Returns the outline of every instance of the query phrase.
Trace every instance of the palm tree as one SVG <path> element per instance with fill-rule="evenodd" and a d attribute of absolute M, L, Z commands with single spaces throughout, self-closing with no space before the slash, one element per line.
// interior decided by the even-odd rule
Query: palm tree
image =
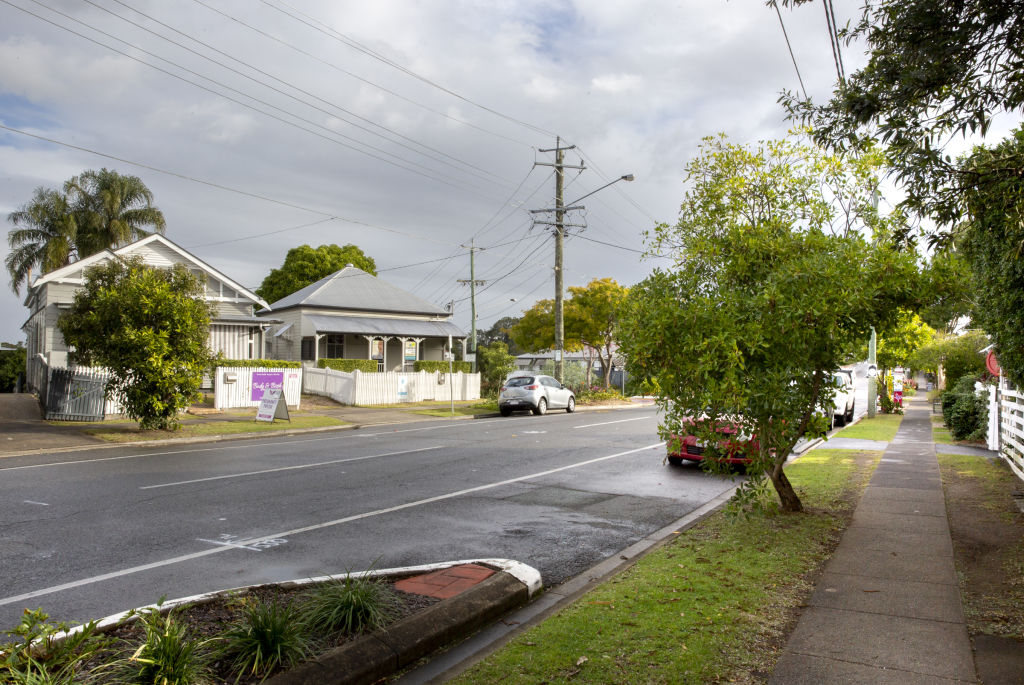
<path fill-rule="evenodd" d="M 8 215 L 8 220 L 16 227 L 8 232 L 8 241 L 11 251 L 4 260 L 11 277 L 11 286 L 15 293 L 20 293 L 21 284 L 29 284 L 33 268 L 38 267 L 43 273 L 71 263 L 79 255 L 76 222 L 66 195 L 56 190 L 40 187 L 35 190 L 32 200 L 16 211 Z"/>
<path fill-rule="evenodd" d="M 115 171 L 104 168 L 99 171 L 89 170 L 69 180 L 65 185 L 65 190 L 71 200 L 78 229 L 77 249 L 80 255 L 87 256 L 109 247 L 116 247 L 146 236 L 153 232 L 163 233 L 165 229 L 165 220 L 161 211 L 153 205 L 153 195 L 139 177 L 119 174 Z"/>

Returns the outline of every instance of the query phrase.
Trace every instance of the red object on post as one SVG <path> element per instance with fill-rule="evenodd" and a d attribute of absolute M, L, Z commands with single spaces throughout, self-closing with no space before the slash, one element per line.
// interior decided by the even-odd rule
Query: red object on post
<path fill-rule="evenodd" d="M 986 368 L 992 376 L 1001 376 L 1001 370 L 996 356 L 994 350 L 989 350 L 986 356 L 985 362 Z"/>

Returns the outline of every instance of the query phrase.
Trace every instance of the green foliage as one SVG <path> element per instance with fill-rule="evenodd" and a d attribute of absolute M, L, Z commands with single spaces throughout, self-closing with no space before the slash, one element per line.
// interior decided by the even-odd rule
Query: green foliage
<path fill-rule="evenodd" d="M 207 347 L 212 307 L 202 299 L 202 284 L 181 265 L 168 269 L 151 268 L 137 258 L 130 260 L 115 260 L 87 270 L 83 289 L 76 293 L 72 307 L 59 318 L 57 324 L 67 344 L 74 347 L 71 360 L 82 365 L 104 367 L 111 375 L 106 388 L 108 395 L 119 398 L 128 417 L 138 421 L 142 429 L 173 429 L 178 425 L 177 414 L 198 397 L 203 373 L 210 368 L 214 359 Z"/>
<path fill-rule="evenodd" d="M 521 320 L 517 317 L 503 317 L 494 322 L 492 326 L 485 331 L 477 331 L 477 339 L 478 347 L 491 344 L 495 342 L 502 342 L 506 344 L 509 353 L 513 355 L 519 354 L 519 350 L 514 343 L 510 331 Z"/>
<path fill-rule="evenodd" d="M 214 363 L 215 367 L 259 368 L 301 368 L 301 362 L 295 361 L 264 359 L 229 359 L 219 358 Z"/>
<path fill-rule="evenodd" d="M 414 362 L 413 369 L 417 372 L 422 371 L 431 372 L 435 372 L 439 371 L 445 373 L 449 371 L 449 361 L 418 360 Z M 452 372 L 472 373 L 472 363 L 465 361 L 452 361 L 451 368 Z"/>
<path fill-rule="evenodd" d="M 906 364 L 916 350 L 922 347 L 933 339 L 936 332 L 916 314 L 910 311 L 901 309 L 895 322 L 880 333 L 877 340 L 876 357 L 878 366 L 884 369 L 892 369 Z"/>
<path fill-rule="evenodd" d="M 21 285 L 29 285 L 33 269 L 44 273 L 66 265 L 78 258 L 78 251 L 76 243 L 77 231 L 67 196 L 60 191 L 39 187 L 34 192 L 32 199 L 18 210 L 8 215 L 8 220 L 15 226 L 8 233 L 9 254 L 5 257 L 5 265 L 11 277 L 10 286 L 15 293 L 20 293 Z"/>
<path fill-rule="evenodd" d="M 598 403 L 612 401 L 623 401 L 623 396 L 618 390 L 614 389 L 588 388 L 577 393 L 577 399 L 580 404 Z"/>
<path fill-rule="evenodd" d="M 528 310 L 510 330 L 511 339 L 516 347 L 526 352 L 535 352 L 552 349 L 555 345 L 554 330 L 555 326 L 554 307 L 554 299 L 544 299 L 537 302 Z M 567 350 L 572 351 L 578 349 L 578 343 L 572 342 L 567 335 L 564 343 Z"/>
<path fill-rule="evenodd" d="M 135 685 L 187 685 L 206 682 L 209 656 L 203 651 L 208 642 L 193 638 L 184 624 L 178 621 L 172 613 L 162 614 L 159 607 L 144 610 L 139 614 L 145 633 L 144 641 L 129 655 L 122 658 L 112 665 L 111 670 L 114 682 Z"/>
<path fill-rule="evenodd" d="M 609 388 L 612 367 L 614 344 L 613 337 L 617 328 L 619 311 L 627 296 L 629 290 L 610 278 L 592 280 L 586 287 L 569 287 L 571 297 L 565 305 L 565 320 L 566 338 L 570 336 L 596 351 L 604 369 L 603 386 Z"/>
<path fill-rule="evenodd" d="M 664 412 L 662 437 L 681 433 L 685 419 L 706 413 L 712 430 L 718 418 L 736 422 L 742 432 L 757 435 L 761 452 L 748 470 L 753 478 L 769 476 L 785 510 L 800 510 L 800 501 L 783 472 L 785 460 L 800 437 L 821 434 L 828 425 L 817 409 L 831 401 L 835 389 L 828 380 L 850 350 L 869 336 L 871 325 L 883 326 L 896 319 L 897 308 L 912 304 L 916 286 L 915 256 L 895 250 L 887 239 L 869 243 L 861 233 L 881 226 L 867 192 L 878 186 L 869 163 L 850 166 L 815 149 L 783 141 L 772 141 L 750 148 L 729 144 L 723 137 L 705 139 L 698 157 L 687 165 L 689 185 L 676 226 L 659 225 L 647 241 L 650 252 L 671 255 L 675 269 L 659 269 L 631 290 L 621 318 L 620 349 L 638 376 L 657 378 L 661 391 L 658 401 Z M 862 198 L 837 208 L 830 200 L 835 197 Z M 823 173 L 832 185 L 823 190 Z M 714 442 L 714 433 L 698 436 Z"/>
<path fill-rule="evenodd" d="M 563 377 L 561 380 L 562 384 L 578 393 L 588 387 L 587 382 L 587 378 L 586 367 L 582 364 L 575 362 L 568 362 L 563 364 Z M 546 360 L 543 364 L 540 373 L 554 377 L 556 369 L 556 363 L 552 360 Z"/>
<path fill-rule="evenodd" d="M 477 352 L 477 364 L 481 377 L 484 392 L 489 395 L 493 395 L 507 376 L 515 369 L 515 357 L 509 353 L 507 345 L 500 341 L 495 341 L 490 344 L 478 347 Z"/>
<path fill-rule="evenodd" d="M 346 574 L 345 577 L 316 586 L 307 592 L 303 606 L 303 619 L 312 629 L 327 632 L 339 631 L 349 634 L 380 628 L 395 615 L 397 608 L 396 599 L 390 587 L 373 579 Z"/>
<path fill-rule="evenodd" d="M 935 253 L 922 269 L 921 287 L 923 306 L 919 313 L 922 319 L 934 329 L 950 335 L 954 333 L 958 322 L 971 314 L 974 290 L 970 265 L 962 254 L 949 250 L 944 250 Z"/>
<path fill-rule="evenodd" d="M 12 350 L 4 349 L 0 350 L 0 392 L 13 392 L 19 375 L 25 372 L 26 364 L 26 351 L 22 344 L 18 343 L 17 348 Z"/>
<path fill-rule="evenodd" d="M 271 304 L 342 269 L 350 263 L 354 266 L 372 275 L 376 275 L 375 261 L 354 244 L 347 244 L 343 246 L 333 244 L 320 246 L 315 249 L 308 245 L 303 245 L 289 250 L 281 267 L 273 270 L 266 276 L 256 292 L 262 298 Z"/>
<path fill-rule="evenodd" d="M 66 182 L 65 189 L 71 202 L 76 231 L 76 247 L 80 257 L 85 257 L 110 247 L 116 247 L 144 237 L 153 232 L 164 233 L 166 224 L 163 214 L 153 203 L 153 195 L 141 179 L 135 176 L 125 175 L 104 168 L 99 171 L 88 170 Z"/>
<path fill-rule="evenodd" d="M 895 402 L 893 393 L 894 391 L 894 379 L 892 373 L 888 373 L 883 377 L 879 378 L 877 385 L 877 394 L 881 410 L 883 414 L 897 414 L 902 415 L 904 412 L 902 407 Z"/>
<path fill-rule="evenodd" d="M 971 264 L 977 301 L 973 319 L 992 337 L 1003 373 L 1018 386 L 1024 385 L 1024 249 L 1024 179 L 1019 171 L 1024 167 L 1024 129 L 1019 128 L 1003 143 L 991 149 L 977 148 L 963 166 L 987 181 L 966 188 L 965 194 L 968 213 L 959 244 Z"/>
<path fill-rule="evenodd" d="M 238 674 L 238 679 L 245 677 L 265 678 L 277 668 L 290 668 L 304 659 L 309 647 L 304 625 L 297 609 L 272 601 L 261 601 L 257 600 L 247 606 L 240 621 L 228 627 L 221 636 L 222 641 L 218 651 L 219 656 L 231 660 L 231 670 Z"/>
<path fill-rule="evenodd" d="M 953 387 L 941 394 L 943 419 L 955 440 L 983 440 L 987 434 L 988 404 L 986 395 L 975 391 L 975 383 L 980 379 L 976 375 L 968 374 L 959 378 Z"/>
<path fill-rule="evenodd" d="M 72 625 L 65 623 L 48 623 L 49 616 L 40 609 L 34 610 L 25 609 L 19 626 L 6 633 L 14 638 L 12 642 L 0 643 L 0 682 L 18 685 L 42 685 L 48 683 L 55 685 L 71 685 L 82 680 L 85 664 L 109 644 L 109 640 L 98 633 L 95 622 L 90 622 L 57 642 L 54 638 L 59 634 L 68 633 Z"/>
<path fill-rule="evenodd" d="M 318 368 L 327 368 L 339 371 L 350 373 L 356 370 L 368 373 L 376 373 L 378 370 L 378 361 L 371 359 L 367 360 L 361 359 L 340 359 L 322 358 L 318 360 Z"/>
<path fill-rule="evenodd" d="M 951 380 L 967 375 L 981 376 L 985 371 L 984 355 L 980 354 L 980 350 L 988 346 L 990 342 L 984 332 L 977 330 L 966 332 L 959 336 L 938 336 L 932 342 L 916 351 L 909 359 L 910 367 L 936 373 L 940 368 L 944 369 L 945 377 Z"/>

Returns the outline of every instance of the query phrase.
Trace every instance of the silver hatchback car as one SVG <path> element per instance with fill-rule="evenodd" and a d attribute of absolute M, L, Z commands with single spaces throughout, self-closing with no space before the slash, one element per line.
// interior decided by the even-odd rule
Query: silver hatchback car
<path fill-rule="evenodd" d="M 575 397 L 573 392 L 553 377 L 542 375 L 523 375 L 510 377 L 501 387 L 498 402 L 499 410 L 502 416 L 508 416 L 515 410 L 529 410 L 538 415 L 543 415 L 550 409 L 565 409 L 569 414 L 575 411 Z"/>

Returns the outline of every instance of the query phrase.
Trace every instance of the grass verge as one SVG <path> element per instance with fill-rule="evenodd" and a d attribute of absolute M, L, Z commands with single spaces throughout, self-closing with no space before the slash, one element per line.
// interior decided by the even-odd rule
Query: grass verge
<path fill-rule="evenodd" d="M 835 435 L 837 437 L 884 441 L 891 441 L 895 436 L 904 415 L 894 414 L 878 414 L 872 418 L 865 417 L 854 425 L 844 428 Z"/>
<path fill-rule="evenodd" d="M 312 416 L 293 416 L 291 421 L 260 422 L 254 421 L 221 421 L 217 420 L 183 421 L 179 430 L 175 431 L 147 430 L 140 430 L 135 423 L 116 425 L 106 425 L 85 429 L 85 433 L 110 442 L 127 442 L 145 440 L 160 440 L 174 438 L 205 437 L 216 435 L 271 432 L 292 429 L 303 429 L 347 425 L 345 421 L 329 417 L 310 415 Z"/>
<path fill-rule="evenodd" d="M 492 400 L 487 400 L 470 404 L 455 404 L 454 409 L 455 415 L 460 416 L 466 416 L 495 413 L 498 411 L 497 402 Z M 446 405 L 427 408 L 409 413 L 431 416 L 447 417 L 452 415 L 452 410 L 450 404 L 444 404 Z"/>
<path fill-rule="evenodd" d="M 762 510 L 741 518 L 719 511 L 638 561 L 635 565 L 521 636 L 453 681 L 460 684 L 491 683 L 641 682 L 656 683 L 760 682 L 772 669 L 797 608 L 813 587 L 808 577 L 828 558 L 849 519 L 858 496 L 881 453 L 816 449 L 786 468 L 807 510 L 799 515 Z M 774 501 L 774 492 L 763 494 L 765 503 Z"/>

